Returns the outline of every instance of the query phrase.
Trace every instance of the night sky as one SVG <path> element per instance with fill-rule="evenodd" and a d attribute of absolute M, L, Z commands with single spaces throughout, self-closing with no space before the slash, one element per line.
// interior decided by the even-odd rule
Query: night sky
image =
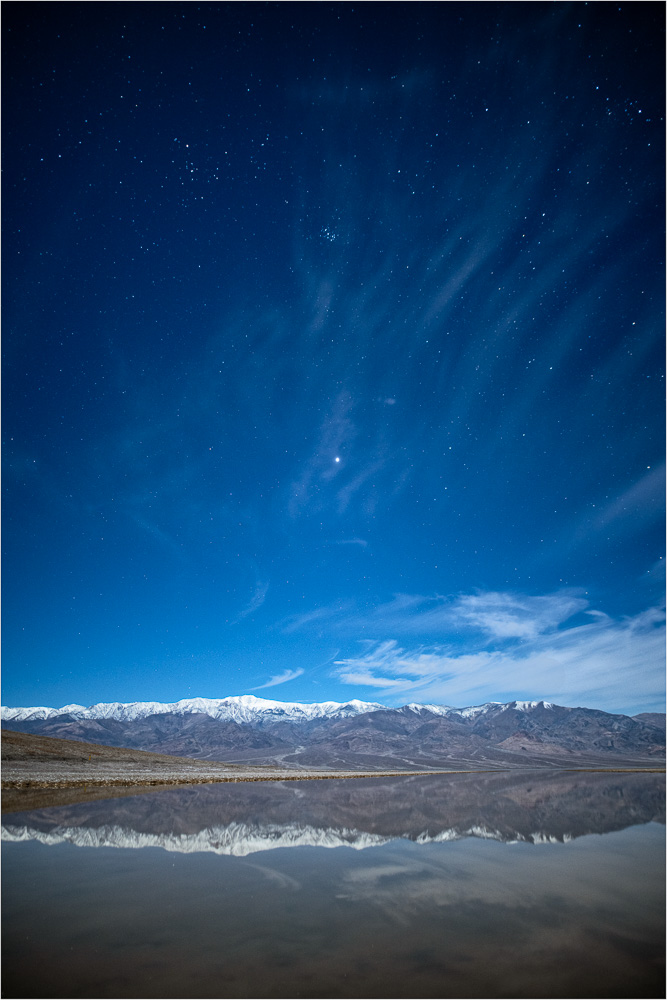
<path fill-rule="evenodd" d="M 630 712 L 664 709 L 664 6 L 659 3 L 232 3 L 9 3 L 3 7 L 3 704 L 40 705 L 254 695 L 285 701 L 361 700 L 466 705 L 520 698 Z"/>

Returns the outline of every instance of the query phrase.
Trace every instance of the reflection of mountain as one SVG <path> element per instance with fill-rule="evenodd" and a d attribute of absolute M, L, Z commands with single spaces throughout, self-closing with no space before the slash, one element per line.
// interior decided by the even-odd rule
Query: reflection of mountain
<path fill-rule="evenodd" d="M 390 838 L 367 834 L 352 830 L 328 830 L 296 825 L 276 826 L 232 823 L 228 826 L 208 827 L 196 834 L 142 833 L 116 825 L 106 825 L 94 828 L 86 827 L 57 827 L 47 831 L 26 825 L 2 825 L 2 840 L 10 841 L 36 840 L 48 845 L 71 843 L 77 846 L 130 848 L 155 847 L 180 853 L 212 852 L 218 854 L 240 856 L 275 848 L 310 846 L 330 848 L 345 846 L 361 849 L 386 843 Z"/>
<path fill-rule="evenodd" d="M 652 821 L 664 822 L 664 774 L 595 774 L 543 772 L 530 775 L 511 774 L 420 776 L 390 779 L 358 779 L 317 782 L 256 783 L 191 787 L 145 796 L 58 807 L 10 816 L 3 823 L 3 840 L 37 839 L 47 844 L 69 842 L 82 846 L 155 847 L 182 852 L 208 851 L 240 856 L 277 847 L 304 846 L 367 848 L 401 837 L 423 844 L 474 836 L 508 842 L 525 841 L 535 843 L 569 840 L 590 833 L 601 834 Z"/>
<path fill-rule="evenodd" d="M 69 706 L 65 709 L 3 709 L 4 724 L 12 730 L 201 759 L 243 763 L 370 770 L 500 766 L 509 767 L 629 764 L 664 759 L 665 749 L 664 717 L 649 713 L 635 718 L 582 708 L 567 708 L 543 702 L 516 702 L 459 709 L 413 705 L 394 710 L 366 704 L 299 706 L 246 698 L 207 702 L 203 699 L 172 705 Z"/>

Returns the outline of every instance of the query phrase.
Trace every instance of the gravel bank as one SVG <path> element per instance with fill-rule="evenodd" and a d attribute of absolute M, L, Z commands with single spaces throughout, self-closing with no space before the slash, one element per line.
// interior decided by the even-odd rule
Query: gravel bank
<path fill-rule="evenodd" d="M 21 788 L 66 788 L 96 786 L 173 785 L 183 784 L 240 781 L 299 780 L 407 774 L 403 771 L 369 772 L 365 774 L 354 771 L 319 769 L 300 770 L 269 766 L 248 766 L 193 759 L 32 735 L 4 730 L 2 734 L 2 789 Z"/>

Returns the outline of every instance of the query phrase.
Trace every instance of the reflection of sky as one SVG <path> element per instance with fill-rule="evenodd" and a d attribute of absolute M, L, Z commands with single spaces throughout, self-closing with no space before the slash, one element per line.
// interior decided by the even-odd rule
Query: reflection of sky
<path fill-rule="evenodd" d="M 448 4 L 356 10 L 349 6 L 287 8 L 51 5 L 34 24 L 21 4 L 6 14 L 4 373 L 5 654 L 3 700 L 12 705 L 227 696 L 266 688 L 286 700 L 433 701 L 460 705 L 515 697 L 630 711 L 662 708 L 661 598 L 662 588 L 663 78 L 660 7 L 506 5 L 478 11 Z"/>
<path fill-rule="evenodd" d="M 200 854 L 179 856 L 159 851 L 79 851 L 66 845 L 47 849 L 35 844 L 5 845 L 3 860 L 3 886 L 6 933 L 4 973 L 7 990 L 18 975 L 35 989 L 43 976 L 78 995 L 99 992 L 99 982 L 116 995 L 147 986 L 150 992 L 216 994 L 224 978 L 254 995 L 293 996 L 325 991 L 344 996 L 447 995 L 466 996 L 588 996 L 601 995 L 654 996 L 664 954 L 664 828 L 651 824 L 600 837 L 592 835 L 565 845 L 504 845 L 476 840 L 438 845 L 393 843 L 367 851 L 301 849 L 272 851 L 245 859 Z"/>
<path fill-rule="evenodd" d="M 653 896 L 649 866 L 640 862 L 636 867 L 629 863 L 631 846 L 644 845 L 649 853 L 664 840 L 664 829 L 656 824 L 643 829 L 584 838 L 566 844 L 542 845 L 536 850 L 527 845 L 511 844 L 503 852 L 494 845 L 456 842 L 446 849 L 431 844 L 421 852 L 406 844 L 396 845 L 380 861 L 354 867 L 345 873 L 340 890 L 341 897 L 355 900 L 368 899 L 391 914 L 401 915 L 405 919 L 433 906 L 458 906 L 471 902 L 515 908 L 544 906 L 545 897 L 594 910 L 601 908 L 613 897 L 617 906 L 624 897 L 631 898 L 640 884 L 650 900 Z M 606 865 L 608 871 L 619 871 L 619 883 L 612 889 L 603 875 Z M 641 907 L 639 894 L 633 912 L 638 917 Z M 521 893 L 517 893 L 517 876 L 520 872 Z M 562 878 L 564 869 L 568 872 L 566 882 Z"/>

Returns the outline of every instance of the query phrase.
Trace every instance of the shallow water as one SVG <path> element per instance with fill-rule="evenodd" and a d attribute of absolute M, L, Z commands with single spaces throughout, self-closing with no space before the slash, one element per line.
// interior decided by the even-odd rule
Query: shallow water
<path fill-rule="evenodd" d="M 664 997 L 664 775 L 578 775 L 535 771 L 528 775 L 455 776 L 210 786 L 10 815 L 3 821 L 3 996 L 175 997 Z"/>

